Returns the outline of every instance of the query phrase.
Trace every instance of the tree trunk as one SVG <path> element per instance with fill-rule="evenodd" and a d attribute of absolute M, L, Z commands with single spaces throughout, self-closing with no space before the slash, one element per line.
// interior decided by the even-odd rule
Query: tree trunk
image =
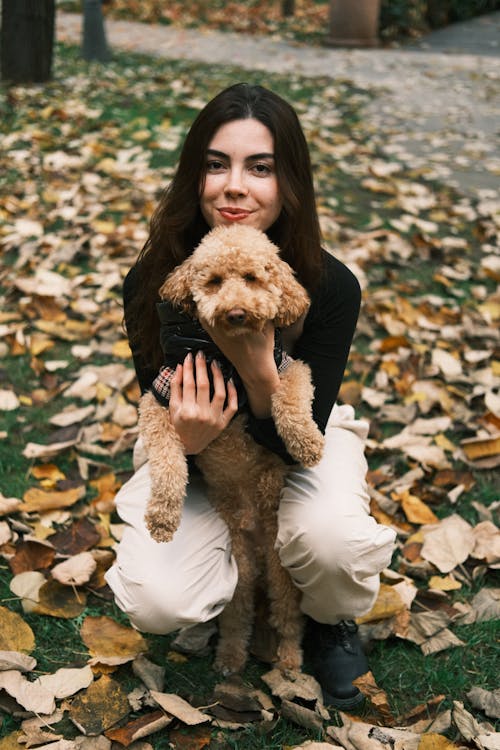
<path fill-rule="evenodd" d="M 85 59 L 89 61 L 94 60 L 101 62 L 109 61 L 111 57 L 106 38 L 102 10 L 102 0 L 84 0 L 83 42 L 82 43 L 82 54 Z"/>
<path fill-rule="evenodd" d="M 295 10 L 295 0 L 282 0 L 282 16 L 286 18 L 287 17 L 293 17 Z"/>
<path fill-rule="evenodd" d="M 335 46 L 358 47 L 373 47 L 379 44 L 378 32 L 380 8 L 380 0 L 330 0 L 329 19 L 329 35 L 326 43 Z"/>
<path fill-rule="evenodd" d="M 0 57 L 1 79 L 9 82 L 18 83 L 43 82 L 51 78 L 55 25 L 55 0 L 2 0 L 2 23 L 0 40 L 1 50 Z"/>

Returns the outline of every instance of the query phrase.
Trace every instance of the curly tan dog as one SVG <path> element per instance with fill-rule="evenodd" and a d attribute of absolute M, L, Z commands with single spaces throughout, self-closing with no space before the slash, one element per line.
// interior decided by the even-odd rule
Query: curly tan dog
<path fill-rule="evenodd" d="M 215 667 L 226 674 L 241 671 L 246 663 L 254 613 L 254 594 L 258 577 L 265 571 L 270 604 L 270 624 L 276 629 L 279 639 L 277 657 L 280 668 L 300 669 L 302 662 L 301 642 L 302 628 L 298 591 L 282 566 L 274 546 L 277 534 L 277 511 L 287 466 L 278 456 L 256 443 L 245 429 L 246 416 L 240 412 L 219 436 L 195 459 L 206 480 L 210 500 L 230 528 L 233 552 L 238 568 L 238 582 L 233 599 L 219 618 L 219 638 Z M 279 258 L 279 251 L 262 232 L 248 227 L 232 226 L 213 229 L 189 257 L 169 275 L 160 290 L 160 295 L 191 316 L 198 317 L 234 336 L 261 329 L 269 319 L 278 328 L 291 325 L 308 309 L 309 299 L 304 289 L 295 279 L 291 268 Z M 153 538 L 159 542 L 171 540 L 179 524 L 188 480 L 188 466 L 181 442 L 170 422 L 168 409 L 160 405 L 151 392 L 141 398 L 139 427 L 148 453 L 152 492 L 145 516 L 147 526 Z M 313 390 L 308 366 L 298 360 L 292 360 L 280 375 L 280 386 L 272 398 L 272 415 L 278 432 L 292 457 L 305 466 L 317 464 L 322 454 L 324 438 L 311 417 Z"/>

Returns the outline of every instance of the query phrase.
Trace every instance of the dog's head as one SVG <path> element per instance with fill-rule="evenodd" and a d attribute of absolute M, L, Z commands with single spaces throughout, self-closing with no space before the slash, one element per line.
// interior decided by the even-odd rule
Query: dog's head
<path fill-rule="evenodd" d="M 212 326 L 221 328 L 230 333 L 243 333 L 250 330 L 260 330 L 267 321 L 273 321 L 276 327 L 285 327 L 296 321 L 309 307 L 309 298 L 306 291 L 295 278 L 291 267 L 279 257 L 279 250 L 264 233 L 254 228 L 239 225 L 227 227 L 218 227 L 209 232 L 191 255 L 167 277 L 159 292 L 162 299 L 167 299 L 187 312 L 205 320 Z"/>

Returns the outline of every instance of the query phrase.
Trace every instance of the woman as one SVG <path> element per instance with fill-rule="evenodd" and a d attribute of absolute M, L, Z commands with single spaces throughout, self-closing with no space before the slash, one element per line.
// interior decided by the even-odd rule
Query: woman
<path fill-rule="evenodd" d="M 367 426 L 354 418 L 352 407 L 335 405 L 359 312 L 360 292 L 357 280 L 344 265 L 322 249 L 308 148 L 297 115 L 290 105 L 274 93 L 259 86 L 236 84 L 218 94 L 197 116 L 185 140 L 177 170 L 152 219 L 149 239 L 124 284 L 125 320 L 141 391 L 150 389 L 161 365 L 157 311 L 158 289 L 165 276 L 191 253 L 205 234 L 215 226 L 241 223 L 265 231 L 311 294 L 311 306 L 306 317 L 281 334 L 288 353 L 309 363 L 315 387 L 314 418 L 326 437 L 325 458 L 312 470 L 293 464 L 275 430 L 270 410 L 271 396 L 280 381 L 274 357 L 274 331 L 271 324 L 264 331 L 230 339 L 202 323 L 239 375 L 248 397 L 248 428 L 255 440 L 283 457 L 290 467 L 280 506 L 277 545 L 281 561 L 302 593 L 301 609 L 308 617 L 308 660 L 328 703 L 345 709 L 355 706 L 363 697 L 351 682 L 368 668 L 352 618 L 369 611 L 377 595 L 380 571 L 390 562 L 395 534 L 371 518 L 365 481 L 366 465 L 363 449 Z M 144 462 L 116 496 L 117 508 L 126 525 L 115 563 L 106 576 L 118 603 L 140 631 L 166 633 L 216 617 L 231 598 L 238 579 L 227 529 L 208 503 L 201 476 L 192 470 L 182 521 L 172 543 L 158 544 L 150 538 L 142 519 L 149 492 L 148 464 Z M 197 454 L 219 435 L 237 411 L 237 396 L 231 381 L 226 386 L 217 367 L 211 373 L 214 385 L 211 397 L 205 359 L 188 356 L 168 380 L 171 419 L 189 457 Z"/>

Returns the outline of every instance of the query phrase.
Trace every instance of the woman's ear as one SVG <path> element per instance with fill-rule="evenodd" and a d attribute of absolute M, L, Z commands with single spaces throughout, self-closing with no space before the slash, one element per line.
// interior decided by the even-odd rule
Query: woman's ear
<path fill-rule="evenodd" d="M 277 256 L 270 270 L 270 274 L 273 282 L 281 292 L 279 310 L 274 322 L 277 327 L 284 327 L 292 324 L 308 310 L 310 303 L 309 295 L 304 288 L 296 279 L 290 266 Z"/>
<path fill-rule="evenodd" d="M 159 290 L 160 297 L 183 309 L 184 312 L 192 315 L 195 309 L 195 305 L 191 290 L 190 280 L 192 276 L 191 265 L 191 259 L 187 258 L 184 262 L 172 271 L 167 277 L 165 281 Z"/>

